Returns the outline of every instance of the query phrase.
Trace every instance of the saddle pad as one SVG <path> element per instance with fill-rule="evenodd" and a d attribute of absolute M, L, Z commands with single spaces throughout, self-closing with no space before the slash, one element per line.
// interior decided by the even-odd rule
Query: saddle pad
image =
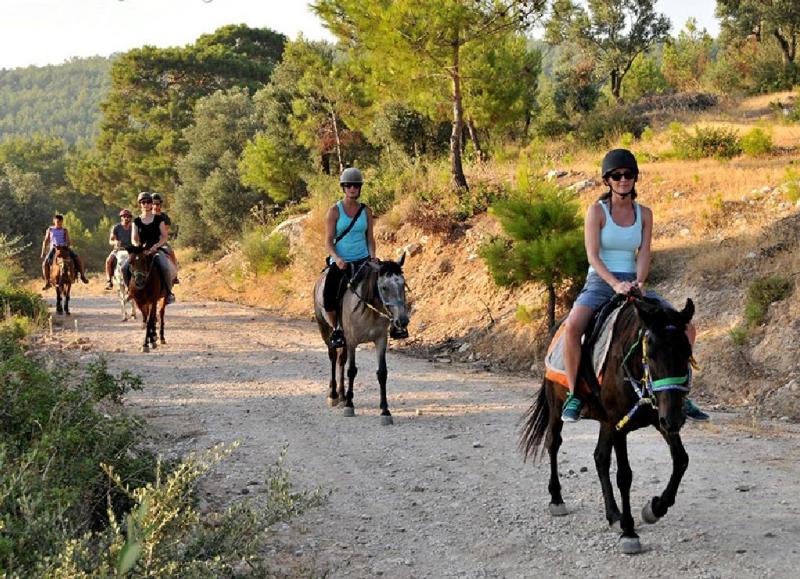
<path fill-rule="evenodd" d="M 564 360 L 564 342 L 563 335 L 567 325 L 563 324 L 558 329 L 552 340 L 545 358 L 545 378 L 566 387 L 567 383 Z M 592 350 L 592 363 L 598 382 L 602 384 L 602 373 L 610 345 L 616 320 L 622 308 L 617 306 L 604 321 Z M 588 392 L 588 387 L 583 382 L 580 389 Z"/>

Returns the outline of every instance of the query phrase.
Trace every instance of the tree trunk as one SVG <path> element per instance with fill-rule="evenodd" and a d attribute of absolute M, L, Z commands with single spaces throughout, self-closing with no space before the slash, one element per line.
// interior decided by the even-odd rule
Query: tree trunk
<path fill-rule="evenodd" d="M 474 125 L 473 121 L 469 118 L 467 125 L 469 132 L 470 138 L 473 144 L 476 154 L 476 158 L 480 161 L 484 161 L 484 154 L 481 147 L 477 130 Z"/>
<path fill-rule="evenodd" d="M 335 139 L 337 156 L 339 165 L 339 173 L 341 174 L 344 170 L 344 165 L 342 157 L 341 144 L 336 116 L 335 112 L 331 109 L 331 114 L 332 120 Z"/>
<path fill-rule="evenodd" d="M 616 70 L 612 70 L 610 75 L 611 85 L 611 92 L 617 103 L 620 104 L 622 103 L 621 92 L 622 79 L 622 75 Z"/>
<path fill-rule="evenodd" d="M 772 32 L 780 47 L 782 54 L 784 64 L 789 65 L 794 64 L 796 55 L 796 39 L 793 37 L 791 42 L 780 33 L 777 29 Z"/>
<path fill-rule="evenodd" d="M 554 284 L 550 283 L 551 284 L 547 284 L 547 292 L 548 296 L 547 313 L 548 329 L 552 330 L 555 325 L 555 315 L 556 295 L 555 288 Z"/>
<path fill-rule="evenodd" d="M 453 87 L 453 116 L 450 146 L 451 175 L 454 188 L 458 190 L 468 189 L 468 185 L 463 171 L 461 151 L 461 147 L 463 126 L 463 116 L 462 99 L 460 82 L 459 59 L 459 48 L 458 37 L 453 44 L 453 62 L 451 76 Z"/>

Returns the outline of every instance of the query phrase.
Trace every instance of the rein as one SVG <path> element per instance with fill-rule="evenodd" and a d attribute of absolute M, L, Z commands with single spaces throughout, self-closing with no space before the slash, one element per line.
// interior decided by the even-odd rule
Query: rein
<path fill-rule="evenodd" d="M 363 298 L 357 291 L 351 281 L 359 276 L 358 275 L 368 262 L 364 262 L 348 280 L 347 285 L 348 289 L 356 296 L 361 303 L 378 315 L 386 319 L 391 323 L 394 323 L 394 319 L 391 315 L 388 305 L 381 291 L 379 283 L 377 285 L 378 293 L 381 303 L 386 309 L 386 311 L 381 311 Z"/>
<path fill-rule="evenodd" d="M 622 367 L 625 374 L 625 381 L 631 384 L 639 399 L 624 417 L 616 424 L 615 429 L 620 430 L 624 427 L 642 406 L 649 405 L 655 408 L 655 393 L 663 391 L 676 390 L 689 393 L 689 372 L 685 376 L 669 377 L 653 380 L 650 373 L 647 343 L 650 331 L 640 329 L 636 341 L 629 349 L 622 362 Z M 643 374 L 640 380 L 634 377 L 628 365 L 628 360 L 640 343 L 642 347 L 642 358 Z M 673 326 L 666 329 L 675 329 Z M 693 358 L 689 362 L 693 364 Z"/>

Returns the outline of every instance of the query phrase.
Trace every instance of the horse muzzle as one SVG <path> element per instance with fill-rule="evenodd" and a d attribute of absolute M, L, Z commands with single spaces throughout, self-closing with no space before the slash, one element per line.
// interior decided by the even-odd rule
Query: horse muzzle
<path fill-rule="evenodd" d="M 394 339 L 404 339 L 409 337 L 408 327 L 408 320 L 406 319 L 405 321 L 401 320 L 393 320 L 390 327 L 389 332 L 390 337 Z"/>

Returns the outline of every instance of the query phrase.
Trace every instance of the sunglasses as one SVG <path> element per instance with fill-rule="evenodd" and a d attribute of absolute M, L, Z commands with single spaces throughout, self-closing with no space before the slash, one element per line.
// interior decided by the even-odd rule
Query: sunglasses
<path fill-rule="evenodd" d="M 154 203 L 151 201 L 145 201 L 147 200 L 139 202 L 142 205 L 151 205 Z"/>
<path fill-rule="evenodd" d="M 613 181 L 619 181 L 622 179 L 631 180 L 635 178 L 636 175 L 637 174 L 631 171 L 625 171 L 621 172 L 611 173 L 607 176 Z"/>
<path fill-rule="evenodd" d="M 342 184 L 342 187 L 346 189 L 347 188 L 355 188 L 360 189 L 362 185 L 361 184 L 353 183 L 346 183 Z"/>

